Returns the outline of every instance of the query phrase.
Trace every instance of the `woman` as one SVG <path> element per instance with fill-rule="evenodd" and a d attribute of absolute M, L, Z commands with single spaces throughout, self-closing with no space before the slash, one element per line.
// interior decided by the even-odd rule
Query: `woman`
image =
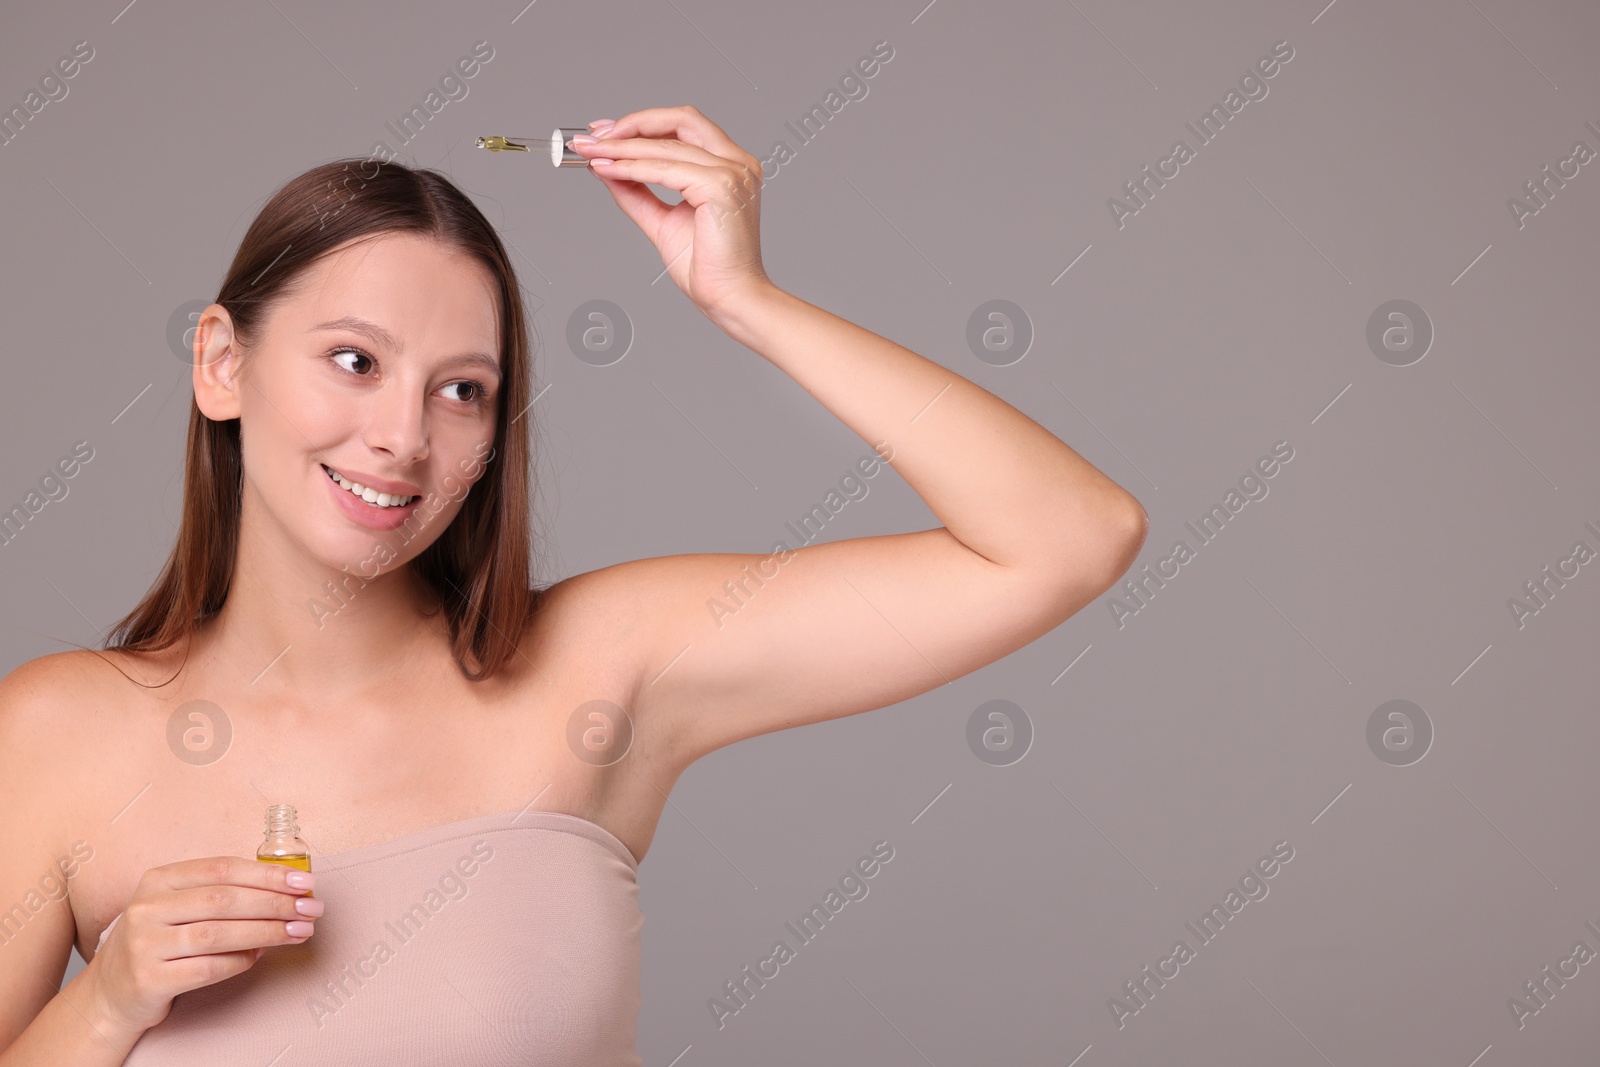
<path fill-rule="evenodd" d="M 758 244 L 759 162 L 692 106 L 635 111 L 573 143 L 616 202 L 656 245 L 673 280 L 714 324 L 788 374 L 894 465 L 945 525 L 758 554 L 709 553 L 634 560 L 529 589 L 527 421 L 532 399 L 519 286 L 500 242 L 473 204 L 438 173 L 349 160 L 316 168 L 280 189 L 249 228 L 218 296 L 198 321 L 183 519 L 174 553 L 150 594 L 115 630 L 107 649 L 42 656 L 0 681 L 0 853 L 6 856 L 0 900 L 35 899 L 41 870 L 71 878 L 71 895 L 19 911 L 0 949 L 0 1064 L 386 1063 L 635 1063 L 639 917 L 634 880 L 673 782 L 696 758 L 744 738 L 895 704 L 989 664 L 1051 630 L 1112 585 L 1140 550 L 1147 523 L 1139 502 L 1031 419 L 953 372 L 780 289 L 764 274 Z M 266 805 L 295 803 L 313 856 L 313 879 L 251 856 Z M 65 989 L 54 989 L 73 943 L 90 963 Z M 645 183 L 678 190 L 683 202 L 666 206 Z"/>

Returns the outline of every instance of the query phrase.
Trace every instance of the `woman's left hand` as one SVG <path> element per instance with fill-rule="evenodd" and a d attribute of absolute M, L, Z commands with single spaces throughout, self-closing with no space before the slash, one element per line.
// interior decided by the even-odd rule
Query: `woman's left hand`
<path fill-rule="evenodd" d="M 771 285 L 761 262 L 759 238 L 759 201 L 762 169 L 760 161 L 737 145 L 723 130 L 691 106 L 639 110 L 623 116 L 596 143 L 573 142 L 573 150 L 591 160 L 606 158 L 612 163 L 590 163 L 588 170 L 600 177 L 617 203 L 656 245 L 674 282 L 713 322 L 747 296 Z M 650 182 L 679 192 L 684 200 L 668 206 L 645 185 Z"/>

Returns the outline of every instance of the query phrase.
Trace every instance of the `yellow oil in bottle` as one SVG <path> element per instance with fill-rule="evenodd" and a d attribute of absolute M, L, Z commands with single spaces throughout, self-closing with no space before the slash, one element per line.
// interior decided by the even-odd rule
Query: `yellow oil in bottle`
<path fill-rule="evenodd" d="M 271 805 L 267 810 L 265 837 L 256 854 L 258 860 L 292 867 L 309 873 L 312 869 L 308 846 L 299 836 L 295 808 L 291 805 Z M 314 897 L 314 892 L 307 891 L 306 896 Z"/>

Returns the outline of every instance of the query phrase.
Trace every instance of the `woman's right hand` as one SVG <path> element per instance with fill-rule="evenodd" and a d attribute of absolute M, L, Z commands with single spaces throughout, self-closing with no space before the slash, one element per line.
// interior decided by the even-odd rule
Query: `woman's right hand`
<path fill-rule="evenodd" d="M 315 877 L 282 865 L 232 855 L 185 860 L 149 869 L 143 874 L 133 897 L 88 967 L 96 969 L 95 987 L 103 1012 L 141 1032 L 165 1020 L 176 994 L 222 981 L 253 967 L 266 947 L 304 943 L 313 934 L 313 919 L 323 913 L 324 903 L 309 896 Z M 290 878 L 312 880 L 301 888 L 290 884 Z"/>

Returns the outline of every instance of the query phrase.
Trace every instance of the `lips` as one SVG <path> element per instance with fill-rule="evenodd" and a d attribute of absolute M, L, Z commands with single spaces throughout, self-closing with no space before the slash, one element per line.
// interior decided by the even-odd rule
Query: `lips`
<path fill-rule="evenodd" d="M 413 488 L 399 483 L 381 482 L 377 485 L 366 484 L 357 476 L 348 477 L 343 473 L 322 463 L 322 468 L 329 478 L 350 494 L 376 509 L 401 508 L 413 503 L 419 497 L 419 493 L 404 491 Z"/>

